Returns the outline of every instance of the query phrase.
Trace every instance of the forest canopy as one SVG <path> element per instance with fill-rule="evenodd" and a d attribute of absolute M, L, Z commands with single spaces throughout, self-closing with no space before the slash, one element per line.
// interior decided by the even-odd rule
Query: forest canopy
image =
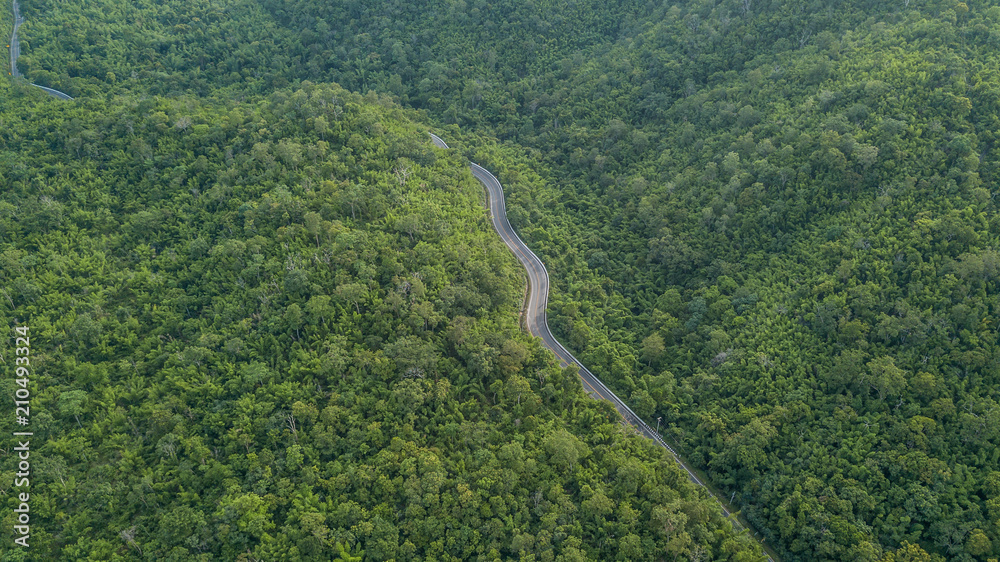
<path fill-rule="evenodd" d="M 22 70 L 30 80 L 87 100 L 67 110 L 16 83 L 7 93 L 2 174 L 17 188 L 3 194 L 4 240 L 18 240 L 3 285 L 19 308 L 48 297 L 43 313 L 65 331 L 74 362 L 99 349 L 121 350 L 108 319 L 149 329 L 174 354 L 193 346 L 218 354 L 236 345 L 231 371 L 263 382 L 297 364 L 296 373 L 339 373 L 293 351 L 335 341 L 344 365 L 379 365 L 366 350 L 419 385 L 466 367 L 468 381 L 489 381 L 475 401 L 499 408 L 493 382 L 522 376 L 553 420 L 538 435 L 529 458 L 552 458 L 559 424 L 587 446 L 572 465 L 597 461 L 583 415 L 562 415 L 583 407 L 572 374 L 558 374 L 541 348 L 518 333 L 514 316 L 523 284 L 515 262 L 491 236 L 461 156 L 431 151 L 421 129 L 434 125 L 460 153 L 488 166 L 506 186 L 510 220 L 553 275 L 548 321 L 564 344 L 648 420 L 662 419 L 668 440 L 710 477 L 786 560 L 988 560 L 1000 557 L 1000 286 L 1000 222 L 997 212 L 1000 112 L 1000 6 L 995 2 L 699 2 L 579 1 L 573 11 L 551 1 L 368 2 L 96 2 L 87 5 L 46 1 L 23 4 Z M 62 313 L 75 306 L 59 282 L 113 278 L 107 261 L 117 256 L 146 283 L 150 311 L 131 303 Z M 112 248 L 87 237 L 87 268 L 34 256 L 44 231 L 63 232 L 67 252 L 87 229 L 125 238 Z M 246 321 L 199 345 L 200 331 L 175 327 L 208 315 L 214 323 Z M 82 431 L 79 395 L 68 394 L 57 427 Z M 722 543 L 696 537 L 683 555 L 721 556 Z M 340 109 L 317 108 L 314 91 L 337 91 Z M 258 304 L 230 312 L 232 291 L 243 291 Z M 381 142 L 371 139 L 376 127 L 411 131 Z M 581 531 L 583 555 L 608 557 Z M 82 162 L 93 162 L 91 174 L 57 179 Z M 136 364 L 161 372 L 148 349 Z M 355 122 L 343 124 L 348 98 L 357 105 Z M 180 396 L 182 387 L 169 387 L 156 402 Z M 100 119 L 85 112 L 122 107 Z M 565 504 L 592 499 L 582 489 Z M 87 300 L 112 289 L 79 291 Z M 564 463 L 578 447 L 562 447 Z"/>
<path fill-rule="evenodd" d="M 612 408 L 586 397 L 573 371 L 565 371 L 517 326 L 523 274 L 487 222 L 481 191 L 460 155 L 432 149 L 424 124 L 385 98 L 307 82 L 302 88 L 228 105 L 216 99 L 136 97 L 58 103 L 29 90 L 7 94 L 13 103 L 3 111 L 0 230 L 5 323 L 29 326 L 33 346 L 32 533 L 29 551 L 5 544 L 3 559 L 117 560 L 488 559 L 654 559 L 665 554 L 759 561 L 759 547 L 731 524 L 665 453 L 620 423 Z M 13 502 L 17 455 L 3 458 L 4 489 Z M 12 411 L 16 381 L 3 379 L 4 399 Z M 3 516 L 13 526 L 13 503 Z"/>

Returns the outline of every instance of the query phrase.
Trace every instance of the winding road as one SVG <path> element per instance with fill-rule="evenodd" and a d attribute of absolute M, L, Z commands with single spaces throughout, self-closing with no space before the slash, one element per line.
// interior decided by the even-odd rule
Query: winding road
<path fill-rule="evenodd" d="M 20 49 L 18 35 L 18 30 L 24 19 L 20 15 L 18 2 L 13 0 L 12 4 L 13 20 L 14 18 L 12 35 L 9 47 L 10 49 L 10 60 L 11 74 L 15 79 L 21 76 L 18 70 L 16 63 L 20 53 Z"/>
<path fill-rule="evenodd" d="M 20 47 L 18 35 L 18 30 L 24 19 L 20 14 L 18 0 L 12 0 L 12 8 L 14 21 L 12 34 L 10 42 L 10 65 L 11 69 L 10 73 L 14 79 L 22 76 L 17 67 L 17 60 L 20 54 Z M 35 86 L 51 96 L 64 100 L 73 100 L 74 98 L 60 91 L 47 87 L 32 83 L 30 85 Z"/>
<path fill-rule="evenodd" d="M 483 185 L 487 192 L 492 223 L 501 238 L 515 255 L 527 271 L 529 287 L 528 298 L 525 304 L 523 321 L 529 333 L 541 339 L 543 346 L 552 351 L 563 366 L 577 365 L 583 386 L 592 398 L 609 400 L 627 423 L 640 433 L 668 451 L 692 482 L 706 489 L 711 497 L 718 503 L 722 513 L 740 530 L 746 529 L 711 490 L 662 438 L 659 433 L 650 427 L 563 346 L 552 334 L 547 324 L 547 302 L 549 290 L 549 276 L 543 263 L 524 243 L 513 229 L 507 218 L 503 189 L 497 178 L 483 167 L 475 163 L 470 163 L 471 172 Z M 449 148 L 445 141 L 433 133 L 429 134 L 434 145 L 443 149 Z M 774 562 L 776 555 L 763 545 L 768 560 Z"/>

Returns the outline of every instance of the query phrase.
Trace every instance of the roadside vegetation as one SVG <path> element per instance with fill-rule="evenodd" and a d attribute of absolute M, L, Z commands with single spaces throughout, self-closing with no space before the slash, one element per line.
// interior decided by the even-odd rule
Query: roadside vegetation
<path fill-rule="evenodd" d="M 721 3 L 576 2 L 576 10 L 554 2 L 226 2 L 91 4 L 85 9 L 48 1 L 22 7 L 30 24 L 23 28 L 24 74 L 73 95 L 157 104 L 209 95 L 228 108 L 281 96 L 292 101 L 305 82 L 332 83 L 419 110 L 411 118 L 445 128 L 448 143 L 490 168 L 505 183 L 510 221 L 553 274 L 549 323 L 570 349 L 649 421 L 661 418 L 666 435 L 723 490 L 787 560 L 991 560 L 1000 556 L 1000 368 L 998 291 L 1000 224 L 997 214 L 1000 8 L 995 2 L 800 3 L 776 0 Z M 429 223 L 396 229 L 399 242 L 412 244 L 433 230 Z M 518 300 L 515 262 L 503 259 L 508 299 Z M 277 129 L 267 124 L 261 136 L 281 151 Z M 274 156 L 276 162 L 295 173 L 294 156 Z M 509 337 L 538 352 L 512 328 Z M 428 165 L 404 151 L 406 161 Z"/>
<path fill-rule="evenodd" d="M 481 190 L 460 155 L 433 149 L 417 115 L 375 95 L 363 97 L 332 85 L 307 85 L 230 105 L 214 99 L 126 97 L 59 103 L 29 89 L 8 96 L 1 116 L 0 266 L 6 323 L 29 325 L 34 346 L 32 530 L 30 552 L 4 544 L 3 560 L 275 560 L 656 559 L 664 554 L 760 561 L 759 546 L 740 535 L 665 453 L 620 424 L 611 406 L 586 398 L 574 373 L 564 370 L 517 326 L 523 273 L 490 226 L 480 202 Z M 2 460 L 9 498 L 17 455 Z M 11 411 L 14 379 L 0 382 Z"/>

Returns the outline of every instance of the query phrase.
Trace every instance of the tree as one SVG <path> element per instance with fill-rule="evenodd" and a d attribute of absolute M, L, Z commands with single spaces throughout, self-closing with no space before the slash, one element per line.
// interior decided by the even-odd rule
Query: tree
<path fill-rule="evenodd" d="M 362 562 L 364 558 L 364 549 L 353 554 L 350 551 L 351 549 L 341 542 L 336 542 L 336 547 L 339 558 L 337 559 L 346 562 Z"/>
<path fill-rule="evenodd" d="M 60 393 L 58 400 L 58 407 L 61 414 L 67 416 L 72 415 L 75 419 L 79 427 L 83 428 L 79 416 L 84 413 L 86 403 L 88 399 L 88 393 L 82 390 L 73 390 Z"/>
<path fill-rule="evenodd" d="M 299 338 L 299 330 L 303 323 L 303 314 L 301 309 L 296 303 L 292 303 L 285 309 L 284 319 L 288 329 L 294 331 L 296 340 Z"/>
<path fill-rule="evenodd" d="M 904 371 L 895 366 L 893 357 L 883 356 L 867 363 L 869 373 L 868 375 L 870 387 L 878 392 L 879 400 L 883 401 L 888 396 L 895 396 L 900 394 L 907 386 L 907 379 Z"/>
<path fill-rule="evenodd" d="M 589 448 L 575 436 L 564 430 L 558 430 L 546 438 L 543 444 L 544 448 L 548 453 L 552 462 L 564 470 L 572 470 L 576 465 L 580 458 L 589 454 Z"/>
<path fill-rule="evenodd" d="M 659 361 L 659 359 L 665 350 L 665 343 L 663 337 L 658 333 L 654 333 L 645 338 L 642 343 L 642 356 L 648 365 L 652 366 Z"/>
<path fill-rule="evenodd" d="M 907 541 L 903 541 L 902 546 L 894 552 L 889 552 L 883 557 L 882 562 L 932 562 L 932 557 L 918 545 L 915 545 Z"/>
<path fill-rule="evenodd" d="M 320 245 L 319 238 L 319 234 L 321 230 L 322 219 L 321 214 L 311 211 L 304 215 L 305 226 L 308 233 L 314 236 L 316 245 L 317 249 Z"/>
<path fill-rule="evenodd" d="M 359 283 L 355 282 L 338 286 L 335 292 L 338 297 L 347 302 L 354 305 L 357 313 L 360 314 L 360 303 L 368 298 L 368 291 L 366 287 Z"/>
<path fill-rule="evenodd" d="M 966 543 L 965 551 L 974 556 L 983 556 L 993 552 L 992 542 L 986 533 L 981 529 L 976 528 L 970 533 Z"/>
<path fill-rule="evenodd" d="M 317 295 L 310 298 L 305 307 L 306 318 L 309 323 L 314 326 L 324 323 L 326 318 L 330 317 L 333 312 L 330 306 L 331 297 L 325 295 Z"/>

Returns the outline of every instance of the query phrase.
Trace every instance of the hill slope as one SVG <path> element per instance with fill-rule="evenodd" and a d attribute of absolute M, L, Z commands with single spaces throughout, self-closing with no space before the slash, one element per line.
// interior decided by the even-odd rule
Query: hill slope
<path fill-rule="evenodd" d="M 564 372 L 516 326 L 522 273 L 486 221 L 480 190 L 461 157 L 432 150 L 422 123 L 384 98 L 359 96 L 333 86 L 309 85 L 234 105 L 211 99 L 126 97 L 61 104 L 28 91 L 8 96 L 3 113 L 0 222 L 4 324 L 31 329 L 32 531 L 28 552 L 4 543 L 4 558 L 77 560 L 342 559 L 445 559 L 498 558 L 651 560 L 666 553 L 738 560 L 762 559 L 752 540 L 740 536 L 664 453 L 618 425 L 613 409 L 586 398 L 573 372 Z M 8 498 L 26 490 L 13 487 L 17 456 L 2 458 Z M 17 380 L 3 380 L 4 398 L 12 412 Z"/>
<path fill-rule="evenodd" d="M 650 419 L 661 416 L 684 451 L 702 464 L 789 559 L 873 560 L 917 547 L 947 559 L 986 560 L 1000 554 L 998 462 L 998 221 L 996 210 L 999 8 L 996 3 L 910 2 L 882 6 L 846 1 L 821 5 L 785 2 L 651 4 L 626 2 L 580 3 L 574 12 L 548 2 L 162 4 L 120 17 L 86 17 L 90 32 L 56 33 L 80 18 L 58 3 L 40 3 L 26 14 L 37 30 L 25 74 L 69 92 L 223 92 L 236 99 L 306 79 L 334 80 L 356 90 L 377 90 L 423 110 L 438 122 L 459 125 L 448 137 L 499 174 L 507 188 L 510 220 L 554 273 L 550 320 L 574 351 Z M 125 22 L 142 14 L 140 32 L 128 32 Z"/>

